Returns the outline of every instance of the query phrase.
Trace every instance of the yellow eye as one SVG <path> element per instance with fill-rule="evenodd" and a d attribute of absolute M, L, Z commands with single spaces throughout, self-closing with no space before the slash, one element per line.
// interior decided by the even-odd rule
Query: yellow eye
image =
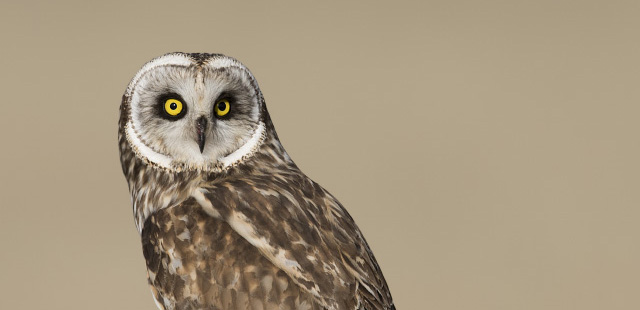
<path fill-rule="evenodd" d="M 215 108 L 214 109 L 217 116 L 223 116 L 229 113 L 230 109 L 230 102 L 226 99 L 221 99 L 215 104 Z"/>
<path fill-rule="evenodd" d="M 182 102 L 176 99 L 167 99 L 164 104 L 164 108 L 165 112 L 169 114 L 171 116 L 176 116 L 180 114 L 183 110 L 183 106 Z"/>

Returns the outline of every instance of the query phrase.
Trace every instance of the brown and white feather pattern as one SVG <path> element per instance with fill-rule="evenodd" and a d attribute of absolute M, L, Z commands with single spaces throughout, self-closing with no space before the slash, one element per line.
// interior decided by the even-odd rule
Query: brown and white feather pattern
<path fill-rule="evenodd" d="M 129 120 L 129 97 L 125 95 L 121 108 L 119 139 L 122 167 L 129 184 L 137 226 L 142 236 L 143 250 L 148 270 L 148 280 L 157 304 L 162 309 L 395 309 L 389 290 L 379 267 L 361 232 L 343 206 L 326 190 L 303 174 L 289 157 L 280 143 L 261 98 L 262 121 L 266 124 L 266 133 L 256 150 L 237 164 L 218 170 L 172 170 L 161 167 L 138 155 L 126 136 L 125 128 Z"/>

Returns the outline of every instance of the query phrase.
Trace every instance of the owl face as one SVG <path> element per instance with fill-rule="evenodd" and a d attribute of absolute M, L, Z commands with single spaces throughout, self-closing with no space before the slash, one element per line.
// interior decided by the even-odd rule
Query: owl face
<path fill-rule="evenodd" d="M 230 165 L 256 148 L 264 134 L 264 125 L 261 120 L 261 113 L 263 101 L 260 91 L 253 77 L 246 67 L 233 59 L 220 55 L 195 55 L 179 53 L 165 55 L 150 62 L 141 69 L 126 90 L 130 100 L 129 119 L 127 126 L 127 138 L 139 156 L 167 169 L 192 169 L 209 170 Z"/>

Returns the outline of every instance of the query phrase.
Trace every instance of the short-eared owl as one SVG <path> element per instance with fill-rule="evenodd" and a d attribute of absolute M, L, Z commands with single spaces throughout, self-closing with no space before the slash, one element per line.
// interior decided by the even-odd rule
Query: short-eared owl
<path fill-rule="evenodd" d="M 170 53 L 146 63 L 128 85 L 121 104 L 118 134 L 121 164 L 129 186 L 136 226 L 141 235 L 150 286 L 158 307 L 166 309 L 395 309 L 387 284 L 370 248 L 351 217 L 335 197 L 300 171 L 280 143 L 256 80 L 247 68 L 235 59 L 218 54 Z"/>

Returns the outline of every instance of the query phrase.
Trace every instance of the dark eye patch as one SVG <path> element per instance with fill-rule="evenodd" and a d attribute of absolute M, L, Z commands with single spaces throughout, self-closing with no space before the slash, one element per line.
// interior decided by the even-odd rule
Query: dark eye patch
<path fill-rule="evenodd" d="M 178 94 L 174 92 L 168 92 L 161 95 L 156 98 L 156 109 L 158 112 L 158 114 L 161 118 L 172 121 L 175 121 L 184 117 L 188 110 L 188 106 L 184 99 Z M 177 115 L 171 115 L 166 111 L 165 106 L 166 101 L 170 99 L 176 99 L 182 103 L 182 111 Z"/>
<path fill-rule="evenodd" d="M 241 114 L 244 110 L 244 103 L 237 100 L 238 96 L 236 91 L 224 91 L 217 97 L 213 103 L 213 117 L 221 119 L 226 119 L 231 118 L 237 116 L 241 116 L 235 114 Z M 216 114 L 216 110 L 224 111 L 228 104 L 229 111 L 222 116 L 217 113 Z"/>

